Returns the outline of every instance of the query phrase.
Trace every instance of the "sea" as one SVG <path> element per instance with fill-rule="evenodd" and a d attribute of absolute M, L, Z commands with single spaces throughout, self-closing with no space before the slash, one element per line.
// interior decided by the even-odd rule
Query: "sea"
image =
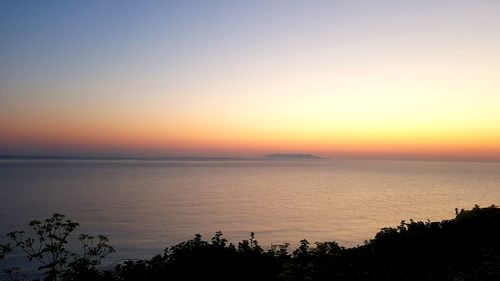
<path fill-rule="evenodd" d="M 336 241 L 343 246 L 350 247 L 362 244 L 373 237 L 382 227 L 397 226 L 403 220 L 435 221 L 454 218 L 456 208 L 471 209 L 474 205 L 487 206 L 500 203 L 500 163 L 419 161 L 324 159 L 308 160 L 230 159 L 188 159 L 160 160 L 126 159 L 0 159 L 0 243 L 8 241 L 5 233 L 15 230 L 29 230 L 28 222 L 35 219 L 42 220 L 57 212 L 80 224 L 75 233 L 101 234 L 107 236 L 116 250 L 111 258 L 115 260 L 148 258 L 173 245 L 192 238 L 198 233 L 209 240 L 216 231 L 221 231 L 228 240 L 234 243 L 249 238 L 252 231 L 262 248 L 287 242 L 293 247 L 302 239 L 310 241 Z"/>

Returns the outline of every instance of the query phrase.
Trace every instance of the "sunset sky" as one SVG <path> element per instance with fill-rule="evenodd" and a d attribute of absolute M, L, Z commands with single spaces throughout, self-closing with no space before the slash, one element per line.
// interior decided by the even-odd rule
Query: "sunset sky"
<path fill-rule="evenodd" d="M 227 1 L 0 1 L 0 154 L 62 154 L 168 156 L 255 156 L 273 152 L 312 153 L 329 157 L 415 157 L 419 158 L 500 160 L 500 1 Z"/>

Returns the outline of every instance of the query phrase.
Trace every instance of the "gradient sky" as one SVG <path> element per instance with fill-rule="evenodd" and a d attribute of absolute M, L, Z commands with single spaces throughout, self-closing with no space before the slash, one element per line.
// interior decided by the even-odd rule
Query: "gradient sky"
<path fill-rule="evenodd" d="M 0 1 L 0 154 L 107 154 L 161 156 L 252 156 L 273 152 L 306 152 L 329 156 L 446 158 L 500 160 L 500 1 L 176 1 L 13 1 Z"/>

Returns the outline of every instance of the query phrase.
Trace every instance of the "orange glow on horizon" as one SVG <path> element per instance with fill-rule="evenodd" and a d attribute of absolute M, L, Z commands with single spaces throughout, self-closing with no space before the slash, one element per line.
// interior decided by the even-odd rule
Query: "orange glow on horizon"
<path fill-rule="evenodd" d="M 125 124 L 94 124 L 90 127 L 88 123 L 76 128 L 72 122 L 65 125 L 60 123 L 58 127 L 42 127 L 38 125 L 31 128 L 24 128 L 20 126 L 8 127 L 8 142 L 43 147 L 91 148 L 95 151 L 104 152 L 113 149 L 152 156 L 193 154 L 214 155 L 256 156 L 273 152 L 301 152 L 314 153 L 323 156 L 369 157 L 373 156 L 386 157 L 408 157 L 427 156 L 439 159 L 453 157 L 466 159 L 495 160 L 500 159 L 500 130 L 494 131 L 490 129 L 438 130 L 385 130 L 379 129 L 374 131 L 357 129 L 350 132 L 311 131 L 268 129 L 257 130 L 248 128 L 238 128 L 210 127 L 203 124 L 177 129 L 165 125 L 151 124 L 147 126 L 130 127 Z"/>
<path fill-rule="evenodd" d="M 313 153 L 324 156 L 369 157 L 414 157 L 500 160 L 500 49 L 498 3 L 456 3 L 452 10 L 447 3 L 356 4 L 345 0 L 346 10 L 340 9 L 336 0 L 329 3 L 301 4 L 290 10 L 258 4 L 252 9 L 242 9 L 236 18 L 221 7 L 190 19 L 194 15 L 190 9 L 184 10 L 188 20 L 179 15 L 149 19 L 136 32 L 118 37 L 116 32 L 90 24 L 83 24 L 62 30 L 64 36 L 38 22 L 14 22 L 28 25 L 10 33 L 2 58 L 6 59 L 0 80 L 0 154 L 33 153 L 102 153 L 160 155 L 223 155 L 252 156 L 276 152 L 294 152 Z M 109 21 L 120 32 L 128 31 L 115 21 Z M 80 36 L 76 30 L 90 32 L 97 37 Z M 34 44 L 22 44 L 29 39 Z M 88 23 L 95 23 L 89 16 Z"/>

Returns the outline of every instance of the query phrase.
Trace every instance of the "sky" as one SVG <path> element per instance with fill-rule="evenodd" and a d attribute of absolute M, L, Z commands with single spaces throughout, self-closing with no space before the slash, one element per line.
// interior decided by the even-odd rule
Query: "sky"
<path fill-rule="evenodd" d="M 141 156 L 254 156 L 270 153 L 312 153 L 327 157 L 387 157 L 406 158 L 500 160 L 500 0 L 460 1 L 108 1 L 15 1 L 0 1 L 0 154 L 130 155 Z"/>

